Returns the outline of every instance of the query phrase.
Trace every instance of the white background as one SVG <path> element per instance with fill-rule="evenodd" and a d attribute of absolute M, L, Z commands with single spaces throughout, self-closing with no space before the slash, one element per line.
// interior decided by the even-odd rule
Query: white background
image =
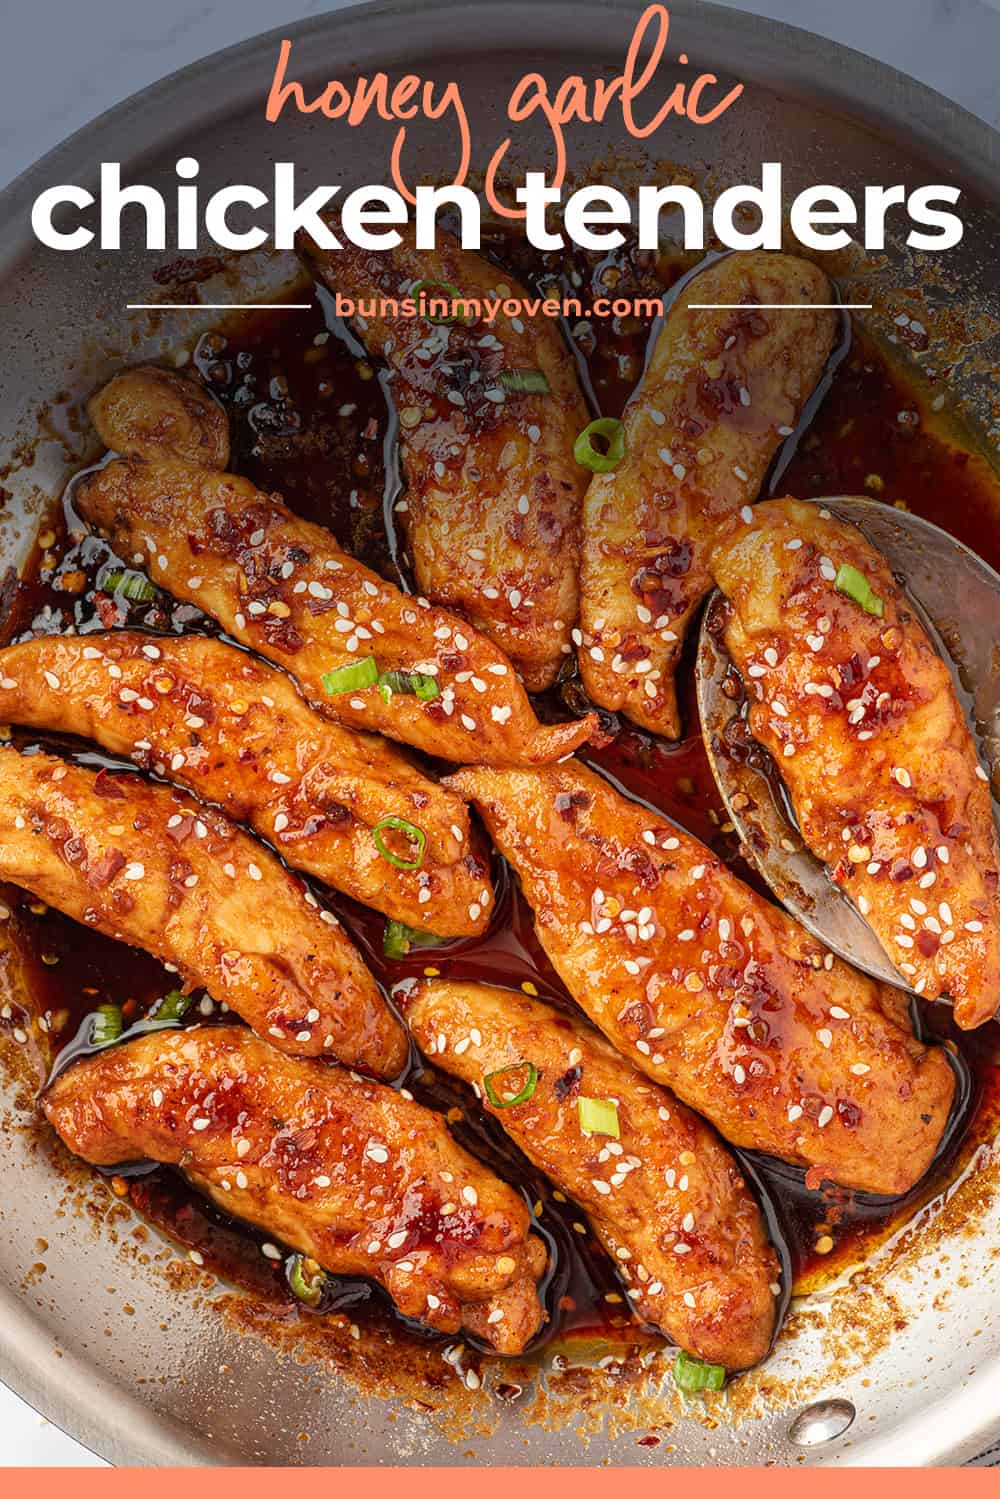
<path fill-rule="evenodd" d="M 333 0 L 130 0 L 21 0 L 14 14 L 6 13 L 0 57 L 0 184 L 5 184 L 86 122 L 124 98 L 178 68 L 260 32 L 341 7 Z M 853 47 L 919 78 L 1000 128 L 1000 93 L 996 84 L 1000 48 L 1000 0 L 746 0 L 720 0 L 732 7 L 786 21 Z M 50 1425 L 0 1385 L 0 1466 L 97 1464 L 98 1459 Z"/>

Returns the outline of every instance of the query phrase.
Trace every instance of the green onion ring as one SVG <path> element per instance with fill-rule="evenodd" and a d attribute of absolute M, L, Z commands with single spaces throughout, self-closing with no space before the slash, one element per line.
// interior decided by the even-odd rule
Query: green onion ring
<path fill-rule="evenodd" d="M 677 1387 L 685 1393 L 692 1394 L 707 1390 L 720 1391 L 725 1384 L 726 1372 L 724 1365 L 710 1364 L 696 1358 L 681 1350 L 678 1354 L 673 1367 L 673 1375 Z"/>
<path fill-rule="evenodd" d="M 624 423 L 615 418 L 598 418 L 591 422 L 578 436 L 574 445 L 574 457 L 580 465 L 594 472 L 602 473 L 613 471 L 623 459 L 626 451 Z M 602 451 L 595 447 L 592 440 L 596 436 L 603 438 L 607 444 L 607 451 Z"/>
<path fill-rule="evenodd" d="M 462 295 L 458 288 L 450 283 L 432 280 L 421 280 L 414 285 L 410 294 L 419 304 L 420 292 L 430 288 L 437 288 L 448 293 L 452 303 L 462 299 Z M 436 325 L 449 324 L 460 320 L 458 314 L 453 313 L 443 317 L 432 316 L 429 311 L 424 315 L 429 322 Z"/>
<path fill-rule="evenodd" d="M 125 598 L 133 602 L 149 602 L 156 598 L 157 589 L 145 574 L 131 569 L 118 569 L 108 573 L 103 577 L 100 587 L 102 592 L 119 593 Z"/>
<path fill-rule="evenodd" d="M 529 1061 L 522 1061 L 495 1071 L 483 1077 L 483 1087 L 489 1101 L 494 1108 L 501 1109 L 512 1107 L 529 1100 L 535 1092 L 540 1076 L 537 1068 Z M 494 1081 L 508 1074 L 521 1071 L 527 1069 L 528 1078 L 523 1088 L 511 1099 L 501 1100 L 494 1087 Z"/>
<path fill-rule="evenodd" d="M 355 690 L 362 690 L 377 684 L 379 676 L 378 666 L 374 657 L 367 657 L 359 661 L 350 663 L 323 675 L 321 681 L 325 692 L 329 697 Z"/>
<path fill-rule="evenodd" d="M 868 613 L 881 618 L 884 614 L 884 601 L 875 594 L 867 577 L 856 568 L 848 564 L 842 564 L 838 570 L 834 584 L 836 590 L 856 603 Z"/>
<path fill-rule="evenodd" d="M 162 1025 L 177 1023 L 183 1018 L 192 1003 L 192 996 L 184 994 L 179 989 L 174 989 L 157 1001 L 146 1018 L 147 1022 Z"/>
<path fill-rule="evenodd" d="M 497 384 L 507 392 L 519 394 L 551 394 L 551 387 L 544 373 L 536 369 L 510 369 L 501 371 L 497 379 Z"/>
<path fill-rule="evenodd" d="M 93 1014 L 90 1040 L 90 1044 L 95 1046 L 106 1045 L 116 1041 L 120 1038 L 123 1028 L 123 1016 L 121 1007 L 114 1004 L 99 1005 Z"/>
<path fill-rule="evenodd" d="M 417 870 L 422 866 L 426 844 L 426 834 L 422 829 L 405 819 L 393 816 L 387 816 L 379 821 L 372 829 L 372 836 L 380 856 L 400 870 L 409 871 Z M 383 829 L 391 829 L 402 833 L 417 843 L 418 849 L 416 859 L 409 861 L 400 858 L 386 847 L 380 835 Z"/>
<path fill-rule="evenodd" d="M 416 696 L 420 701 L 430 701 L 440 696 L 440 690 L 435 677 L 429 674 L 405 670 L 392 670 L 381 673 L 378 679 L 379 689 L 384 701 L 388 702 L 393 693 Z"/>
<path fill-rule="evenodd" d="M 445 939 L 424 930 L 412 928 L 402 922 L 388 918 L 383 936 L 383 956 L 393 959 L 402 959 L 408 956 L 414 947 L 430 947 L 438 945 Z"/>
<path fill-rule="evenodd" d="M 321 1302 L 327 1278 L 321 1267 L 318 1274 L 306 1269 L 306 1257 L 299 1252 L 290 1257 L 286 1267 L 286 1274 L 289 1286 L 298 1299 L 314 1310 Z"/>

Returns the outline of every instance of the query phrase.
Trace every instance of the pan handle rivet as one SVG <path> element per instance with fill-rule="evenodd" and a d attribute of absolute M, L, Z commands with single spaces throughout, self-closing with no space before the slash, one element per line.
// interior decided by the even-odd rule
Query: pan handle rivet
<path fill-rule="evenodd" d="M 816 1446 L 832 1440 L 844 1434 L 855 1420 L 856 1412 L 853 1402 L 840 1398 L 831 1398 L 814 1403 L 799 1413 L 789 1427 L 788 1438 L 792 1443 L 802 1446 Z"/>

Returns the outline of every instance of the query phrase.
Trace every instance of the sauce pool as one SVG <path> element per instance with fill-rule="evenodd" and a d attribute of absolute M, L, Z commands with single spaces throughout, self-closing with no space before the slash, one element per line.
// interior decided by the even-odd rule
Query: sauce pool
<path fill-rule="evenodd" d="M 297 513 L 330 528 L 347 549 L 390 578 L 407 583 L 407 560 L 386 518 L 399 487 L 390 381 L 327 313 L 321 292 L 308 312 L 251 314 L 201 339 L 192 359 L 198 374 L 231 414 L 234 468 L 266 491 L 278 491 Z M 800 495 L 865 493 L 905 505 L 947 528 L 999 567 L 1000 484 L 983 458 L 951 439 L 942 420 L 927 420 L 931 407 L 872 343 L 857 331 L 829 371 L 829 387 L 807 430 L 784 453 L 779 492 Z M 1000 1027 L 993 1023 L 969 1037 L 954 1029 L 947 1006 L 922 1006 L 918 1022 L 927 1036 L 945 1042 L 956 1058 L 962 1098 L 948 1139 L 927 1179 L 907 1197 L 889 1202 L 807 1180 L 799 1169 L 746 1154 L 742 1164 L 760 1191 L 789 1279 L 799 1291 L 813 1288 L 861 1258 L 939 1191 L 1000 1115 Z M 521 1188 L 553 1253 L 545 1294 L 551 1320 L 544 1336 L 559 1348 L 610 1346 L 637 1337 L 614 1270 L 579 1216 L 476 1107 L 471 1094 L 414 1055 L 402 1082 L 418 1100 L 445 1112 L 459 1141 Z M 86 1049 L 90 1014 L 102 1002 L 122 1005 L 128 1025 L 175 983 L 157 961 L 88 930 L 7 886 L 11 933 L 56 1066 Z M 5 586 L 0 641 L 5 644 L 29 634 L 125 627 L 218 633 L 198 609 L 158 592 L 151 601 L 126 601 L 99 586 L 113 554 L 78 523 L 69 502 L 44 525 L 31 566 Z M 608 744 L 583 756 L 597 769 L 698 836 L 757 888 L 721 804 L 697 728 L 690 660 L 679 681 L 687 737 L 669 744 L 604 713 Z M 422 947 L 400 962 L 382 956 L 384 918 L 333 892 L 323 891 L 387 992 L 407 977 L 436 971 L 518 987 L 560 1006 L 571 1002 L 534 938 L 530 913 L 499 857 L 497 917 L 485 939 Z M 115 1182 L 138 1209 L 225 1278 L 279 1305 L 292 1299 L 282 1265 L 260 1254 L 263 1236 L 233 1221 L 191 1191 L 174 1170 L 145 1168 Z M 485 250 L 541 291 L 661 296 L 685 267 L 625 250 L 600 261 L 582 253 L 546 258 L 498 234 Z M 634 317 L 568 329 L 592 407 L 617 416 L 641 373 L 650 326 Z M 394 1314 L 386 1296 L 363 1281 L 332 1280 L 319 1312 L 346 1311 L 355 1322 L 391 1319 L 403 1337 L 430 1337 Z M 557 687 L 535 703 L 541 717 L 561 716 L 589 707 L 574 671 L 569 667 Z M 46 738 L 46 746 L 114 769 L 117 763 L 75 741 Z M 188 1016 L 204 1023 L 220 1013 L 210 998 L 197 995 Z M 30 1018 L 15 1010 L 0 1025 L 25 1026 Z M 14 732 L 15 742 L 28 749 L 38 737 Z"/>

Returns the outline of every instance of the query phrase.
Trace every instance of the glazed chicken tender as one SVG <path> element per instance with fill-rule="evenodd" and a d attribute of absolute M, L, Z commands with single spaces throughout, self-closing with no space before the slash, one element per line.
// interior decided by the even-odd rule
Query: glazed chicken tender
<path fill-rule="evenodd" d="M 653 1085 L 588 1026 L 524 996 L 482 984 L 421 981 L 406 999 L 406 1014 L 417 1043 L 438 1066 L 474 1086 L 481 1105 L 552 1182 L 585 1210 L 597 1235 L 626 1284 L 629 1303 L 637 1316 L 698 1357 L 737 1370 L 753 1365 L 766 1355 L 774 1329 L 779 1264 L 766 1236 L 759 1210 L 734 1160 L 710 1128 L 666 1090 Z M 506 1104 L 524 1088 L 527 1062 L 538 1072 L 535 1088 L 523 1103 Z M 596 1133 L 588 1127 L 593 1099 L 604 1107 L 595 1112 Z M 495 1106 L 486 1091 L 485 1077 L 502 1107 Z"/>
<path fill-rule="evenodd" d="M 529 692 L 549 687 L 570 648 L 570 631 L 577 618 L 580 519 L 586 476 L 573 457 L 573 444 L 588 420 L 571 353 L 552 318 L 452 317 L 448 306 L 443 318 L 380 314 L 356 320 L 357 333 L 371 354 L 385 358 L 391 368 L 406 494 L 397 507 L 420 588 L 430 599 L 456 610 L 497 643 L 511 659 Z M 417 296 L 498 301 L 498 284 L 511 296 L 527 300 L 525 289 L 477 254 L 462 250 L 453 237 L 439 230 L 436 252 L 418 251 L 411 232 L 396 249 L 373 253 L 348 245 L 331 253 L 305 239 L 303 249 L 329 287 L 359 301 L 372 298 L 401 301 Z"/>
<path fill-rule="evenodd" d="M 231 454 L 227 413 L 202 385 L 183 375 L 153 366 L 138 366 L 115 377 L 90 400 L 87 411 L 105 447 L 124 456 L 150 460 L 178 459 L 214 469 L 226 469 Z"/>
<path fill-rule="evenodd" d="M 506 656 L 464 621 L 403 593 L 345 553 L 327 530 L 297 518 L 281 501 L 256 489 L 248 480 L 182 463 L 135 463 L 119 459 L 83 478 L 74 496 L 83 517 L 109 534 L 121 556 L 148 567 L 153 581 L 211 614 L 240 642 L 287 669 L 321 711 L 354 728 L 376 730 L 442 758 L 506 764 L 542 763 L 570 752 L 592 734 L 594 718 L 542 727 Z M 395 690 L 375 678 L 390 671 L 418 679 L 422 692 Z M 348 682 L 336 674 L 352 669 Z"/>
<path fill-rule="evenodd" d="M 356 734 L 314 713 L 284 674 L 222 641 L 193 635 L 178 638 L 119 631 L 104 635 L 38 637 L 0 651 L 0 720 L 79 735 L 197 793 L 269 840 L 288 862 L 411 927 L 450 937 L 481 933 L 489 923 L 494 901 L 485 849 L 470 846 L 468 811 L 460 798 L 419 772 L 396 748 L 376 736 Z M 413 863 L 412 835 L 386 823 L 395 817 L 426 839 L 418 869 L 398 867 L 380 854 L 377 840 L 404 865 Z"/>
<path fill-rule="evenodd" d="M 613 471 L 594 475 L 584 505 L 579 660 L 584 683 L 593 701 L 658 734 L 676 738 L 681 733 L 674 678 L 688 624 L 711 585 L 708 563 L 711 547 L 733 515 L 756 499 L 777 447 L 794 428 L 831 352 L 838 323 L 833 310 L 766 310 L 760 303 L 830 303 L 832 290 L 823 272 L 803 260 L 771 252 L 727 254 L 686 284 L 669 311 L 645 375 L 624 413 L 625 455 Z M 732 310 L 691 310 L 688 303 L 739 304 Z"/>
<path fill-rule="evenodd" d="M 336 1274 L 367 1276 L 384 1287 L 402 1313 L 446 1334 L 472 1329 L 501 1353 L 519 1353 L 544 1319 L 535 1286 L 547 1262 L 543 1244 L 529 1233 L 529 1214 L 519 1195 L 454 1143 L 442 1118 L 391 1089 L 336 1068 L 284 1056 L 243 1027 L 213 1026 L 145 1036 L 81 1060 L 59 1076 L 42 1100 L 45 1113 L 70 1150 L 97 1166 L 150 1159 L 179 1166 L 190 1181 L 228 1213 L 256 1225 Z"/>
<path fill-rule="evenodd" d="M 185 989 L 203 987 L 287 1052 L 302 1055 L 330 1054 L 382 1076 L 395 1077 L 402 1069 L 408 1052 L 405 1033 L 333 915 L 323 910 L 271 853 L 216 812 L 180 793 L 133 777 L 91 771 L 45 754 L 22 755 L 12 748 L 0 748 L 0 878 L 19 886 L 84 925 L 146 951 L 175 968 Z"/>
<path fill-rule="evenodd" d="M 884 559 L 860 533 L 819 506 L 785 499 L 760 506 L 713 554 L 713 573 L 732 606 L 724 640 L 748 692 L 750 730 L 778 762 L 805 842 L 870 924 L 910 987 L 928 999 L 951 996 L 957 1024 L 968 1029 L 990 1020 L 1000 1003 L 1000 860 L 989 789 L 948 668 L 935 649 Z"/>
<path fill-rule="evenodd" d="M 601 778 L 573 763 L 536 772 L 464 769 L 448 781 L 477 805 L 497 846 L 519 874 L 541 944 L 572 996 L 629 1061 L 713 1122 L 729 1141 L 811 1168 L 840 1185 L 885 1194 L 903 1193 L 927 1170 L 945 1128 L 955 1084 L 944 1051 L 921 1046 L 909 1028 L 903 996 L 839 963 L 793 921 L 738 880 L 704 845 L 641 805 L 626 800 Z"/>

